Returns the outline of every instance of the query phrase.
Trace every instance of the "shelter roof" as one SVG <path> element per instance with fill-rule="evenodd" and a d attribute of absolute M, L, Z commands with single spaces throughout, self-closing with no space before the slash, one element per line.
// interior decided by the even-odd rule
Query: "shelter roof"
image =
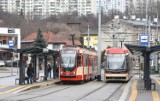
<path fill-rule="evenodd" d="M 41 48 L 31 47 L 30 48 L 16 49 L 14 49 L 2 48 L 0 49 L 10 52 L 14 52 L 23 53 L 26 54 L 24 53 L 28 54 L 30 53 L 31 54 L 43 54 L 44 53 L 43 50 L 45 49 Z M 51 54 L 58 55 L 59 53 L 59 51 L 55 50 L 48 49 L 48 53 L 47 51 L 46 54 Z"/>
<path fill-rule="evenodd" d="M 149 51 L 151 53 L 160 51 L 160 45 L 157 45 L 149 47 L 145 46 L 137 45 L 125 44 L 125 45 L 129 50 L 132 54 L 137 55 L 142 55 L 145 53 L 143 52 Z"/>

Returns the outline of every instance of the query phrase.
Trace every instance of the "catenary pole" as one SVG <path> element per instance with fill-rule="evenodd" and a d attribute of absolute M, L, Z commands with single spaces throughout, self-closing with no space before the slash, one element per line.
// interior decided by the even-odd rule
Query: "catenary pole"
<path fill-rule="evenodd" d="M 100 81 L 101 81 L 101 0 L 99 0 L 99 7 L 98 20 L 98 71 L 97 80 Z"/>
<path fill-rule="evenodd" d="M 86 47 L 90 48 L 90 40 L 89 29 L 89 24 L 88 26 L 88 36 L 87 40 L 88 42 L 88 46 Z"/>

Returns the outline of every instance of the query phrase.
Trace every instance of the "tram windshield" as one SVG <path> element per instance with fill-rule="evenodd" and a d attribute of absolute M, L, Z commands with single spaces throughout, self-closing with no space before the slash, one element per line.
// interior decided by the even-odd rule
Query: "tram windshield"
<path fill-rule="evenodd" d="M 64 68 L 71 68 L 75 67 L 75 65 L 76 61 L 75 63 L 76 57 L 76 51 L 74 50 L 62 50 L 61 53 L 61 59 L 62 57 L 61 62 L 61 67 Z"/>
<path fill-rule="evenodd" d="M 107 68 L 105 69 L 110 70 L 117 70 L 126 69 L 125 64 L 125 54 L 107 54 Z"/>

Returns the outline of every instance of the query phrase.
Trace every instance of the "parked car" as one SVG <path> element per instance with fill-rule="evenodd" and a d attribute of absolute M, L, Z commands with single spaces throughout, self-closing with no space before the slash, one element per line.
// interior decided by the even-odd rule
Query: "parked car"
<path fill-rule="evenodd" d="M 11 67 L 12 65 L 12 60 L 6 60 L 4 61 L 5 63 L 6 68 L 7 67 Z"/>
<path fill-rule="evenodd" d="M 1 60 L 0 61 L 0 67 L 1 67 L 5 66 L 5 62 Z"/>
<path fill-rule="evenodd" d="M 16 67 L 17 67 L 17 61 L 7 60 L 5 62 L 5 66 L 8 67 L 13 67 L 11 66 Z M 19 60 L 18 62 L 18 67 L 19 65 Z"/>

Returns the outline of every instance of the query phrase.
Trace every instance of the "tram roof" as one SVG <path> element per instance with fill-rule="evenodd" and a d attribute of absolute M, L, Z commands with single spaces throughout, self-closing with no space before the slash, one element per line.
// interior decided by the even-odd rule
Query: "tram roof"
<path fill-rule="evenodd" d="M 78 51 L 80 53 L 82 53 L 92 55 L 96 55 L 98 53 L 94 50 L 91 50 L 87 48 L 84 48 L 73 45 L 65 45 L 65 47 L 64 45 L 62 49 L 65 48 L 75 48 L 77 52 Z"/>
<path fill-rule="evenodd" d="M 124 48 L 108 48 L 107 50 L 106 48 L 106 53 L 118 54 L 121 53 L 128 53 L 128 49 Z"/>

